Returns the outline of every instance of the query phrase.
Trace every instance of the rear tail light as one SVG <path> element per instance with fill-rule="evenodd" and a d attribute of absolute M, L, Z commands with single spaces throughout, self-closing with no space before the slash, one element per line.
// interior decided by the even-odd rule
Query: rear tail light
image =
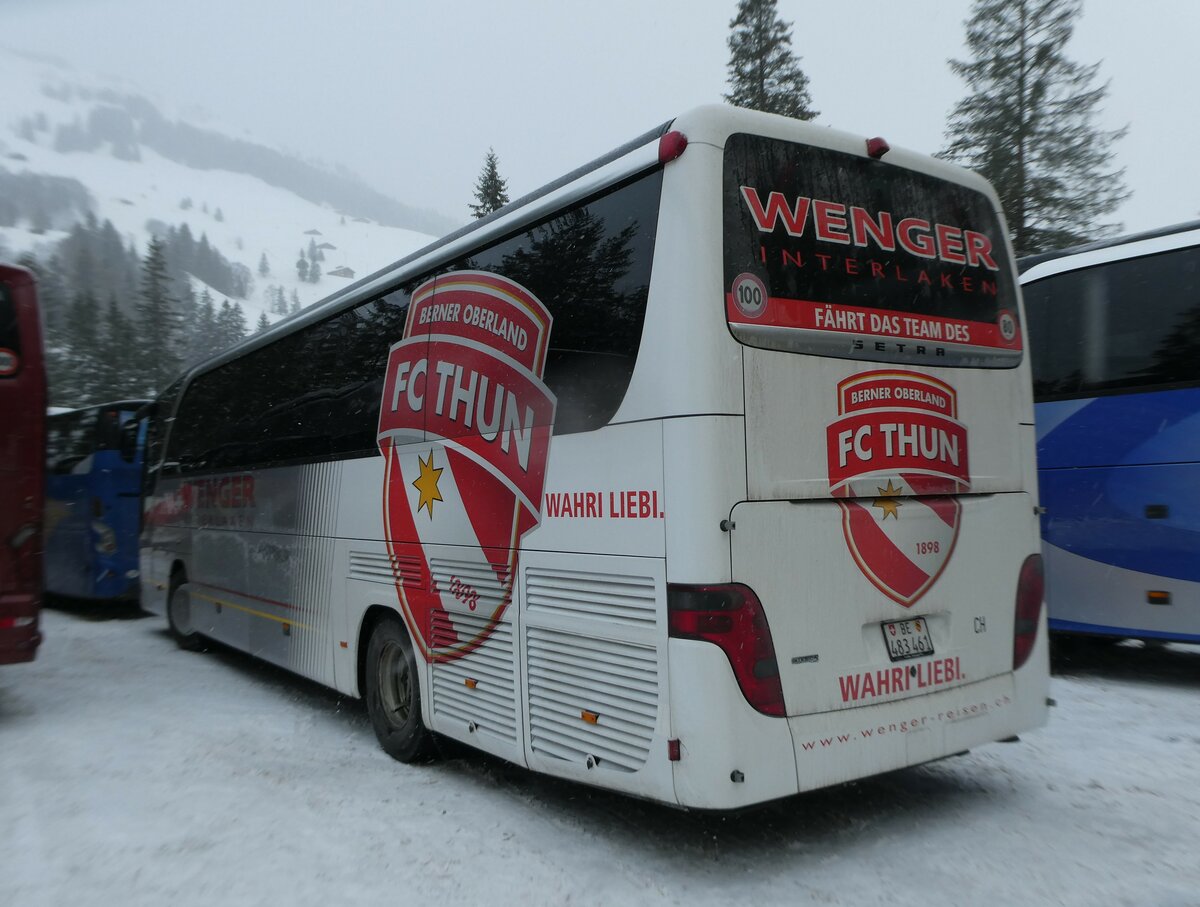
<path fill-rule="evenodd" d="M 1035 645 L 1043 601 L 1044 585 L 1042 558 L 1038 553 L 1026 558 L 1020 570 L 1015 607 L 1013 670 L 1018 669 L 1027 661 Z"/>
<path fill-rule="evenodd" d="M 709 585 L 687 585 L 671 584 L 668 588 L 668 609 L 669 635 L 674 638 L 704 641 L 717 645 L 725 652 L 743 694 L 751 706 L 764 715 L 785 716 L 784 699 L 772 637 L 761 602 L 749 587 L 739 584 Z"/>

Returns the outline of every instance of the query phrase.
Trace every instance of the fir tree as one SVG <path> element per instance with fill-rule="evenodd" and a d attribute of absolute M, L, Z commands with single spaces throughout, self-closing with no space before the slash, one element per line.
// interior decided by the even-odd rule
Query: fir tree
<path fill-rule="evenodd" d="M 138 393 L 136 384 L 130 380 L 130 367 L 134 349 L 134 338 L 131 322 L 121 310 L 115 295 L 110 295 L 108 303 L 103 333 L 100 339 L 100 372 L 105 391 L 103 396 L 107 399 L 117 399 Z"/>
<path fill-rule="evenodd" d="M 1099 105 L 1108 92 L 1108 84 L 1093 85 L 1100 64 L 1082 65 L 1070 60 L 1062 53 L 1081 11 L 1081 0 L 975 0 L 966 28 L 970 61 L 950 61 L 951 69 L 965 80 L 971 93 L 958 103 L 948 119 L 948 147 L 940 155 L 976 170 L 996 186 L 1018 256 L 1064 247 L 1115 233 L 1121 225 L 1099 223 L 1127 197 L 1122 170 L 1113 168 L 1112 143 L 1124 135 L 1127 129 L 1107 131 L 1096 126 Z"/>
<path fill-rule="evenodd" d="M 296 265 L 297 273 L 300 280 L 307 282 L 309 266 L 308 260 L 303 249 L 301 249 Z"/>
<path fill-rule="evenodd" d="M 729 93 L 724 96 L 726 101 L 734 106 L 774 113 L 802 120 L 813 120 L 819 113 L 811 107 L 812 101 L 808 88 L 809 81 L 791 50 L 791 25 L 778 18 L 776 0 L 739 0 L 737 12 L 730 24 L 728 75 Z"/>
<path fill-rule="evenodd" d="M 507 191 L 507 181 L 501 178 L 498 171 L 498 159 L 493 149 L 489 148 L 485 161 L 474 191 L 476 202 L 469 206 L 474 217 L 482 218 L 504 206 L 510 200 Z"/>
<path fill-rule="evenodd" d="M 136 363 L 137 373 L 141 381 L 142 392 L 156 393 L 166 387 L 179 369 L 181 364 L 178 352 L 178 323 L 173 301 L 169 292 L 170 279 L 168 275 L 164 242 L 157 238 L 151 238 L 142 268 L 140 295 L 137 306 L 137 332 L 138 354 Z"/>
<path fill-rule="evenodd" d="M 261 313 L 256 326 L 256 333 L 261 333 L 270 328 L 271 323 L 265 311 Z"/>
<path fill-rule="evenodd" d="M 217 316 L 213 298 L 206 287 L 201 295 L 199 304 L 195 331 L 189 357 L 192 362 L 199 361 L 215 354 L 221 347 L 217 333 Z"/>
<path fill-rule="evenodd" d="M 241 309 L 240 305 L 230 303 L 228 299 L 224 299 L 216 318 L 216 333 L 219 344 L 219 349 L 224 349 L 242 340 L 245 336 L 246 328 L 244 314 Z"/>
<path fill-rule="evenodd" d="M 263 251 L 258 266 L 258 273 L 260 277 L 268 277 L 270 274 L 270 268 L 266 254 Z"/>
<path fill-rule="evenodd" d="M 95 299 L 87 290 L 77 294 L 70 308 L 67 335 L 69 354 L 61 379 L 60 387 L 64 396 L 76 406 L 102 402 L 104 387 L 97 324 L 99 312 Z"/>

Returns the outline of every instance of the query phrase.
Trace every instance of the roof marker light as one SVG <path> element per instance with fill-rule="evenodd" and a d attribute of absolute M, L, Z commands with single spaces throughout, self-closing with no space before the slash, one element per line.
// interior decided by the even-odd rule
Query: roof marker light
<path fill-rule="evenodd" d="M 891 150 L 887 141 L 883 138 L 879 136 L 867 139 L 866 144 L 867 154 L 874 159 L 879 159 L 885 154 Z"/>
<path fill-rule="evenodd" d="M 688 142 L 687 138 L 682 132 L 672 131 L 663 135 L 660 139 L 658 157 L 659 163 L 665 164 L 680 157 L 686 149 Z"/>

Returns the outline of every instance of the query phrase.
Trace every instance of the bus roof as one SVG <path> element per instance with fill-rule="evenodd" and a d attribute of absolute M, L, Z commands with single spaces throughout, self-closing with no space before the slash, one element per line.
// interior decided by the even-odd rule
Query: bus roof
<path fill-rule="evenodd" d="M 220 353 L 187 369 L 175 383 L 181 391 L 197 376 L 360 303 L 371 295 L 385 293 L 406 279 L 483 242 L 501 238 L 528 225 L 560 207 L 602 191 L 622 181 L 660 165 L 658 142 L 677 123 L 684 122 L 688 133 L 696 126 L 702 135 L 688 137 L 701 142 L 739 131 L 752 131 L 792 138 L 799 131 L 815 146 L 865 149 L 861 136 L 776 115 L 723 105 L 710 104 L 693 108 L 538 189 L 384 267 Z M 992 186 L 971 170 L 894 146 L 887 151 L 887 161 L 903 168 L 918 169 L 988 194 L 998 211 L 999 205 Z"/>
<path fill-rule="evenodd" d="M 72 408 L 51 407 L 47 414 L 52 418 L 86 411 L 106 409 L 116 409 L 135 410 L 154 401 L 146 399 L 127 399 L 107 402 Z"/>
<path fill-rule="evenodd" d="M 1110 239 L 1102 240 L 1020 258 L 1017 263 L 1019 273 L 1023 274 L 1035 266 L 1046 262 L 1079 254 L 1097 251 L 1143 241 L 1196 230 L 1200 230 L 1200 219 L 1145 231 L 1124 235 Z"/>

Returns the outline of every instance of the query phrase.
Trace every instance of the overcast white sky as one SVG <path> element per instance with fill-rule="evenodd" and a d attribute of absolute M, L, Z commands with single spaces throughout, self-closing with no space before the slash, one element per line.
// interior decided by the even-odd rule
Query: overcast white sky
<path fill-rule="evenodd" d="M 271 0 L 0 0 L 0 44 L 55 55 L 84 71 L 114 75 L 191 120 L 347 168 L 399 199 L 463 220 L 487 147 L 494 146 L 514 199 L 699 103 L 718 102 L 725 88 L 728 26 L 737 0 L 438 0 L 340 0 L 323 3 Z M 794 24 L 793 35 L 822 123 L 930 153 L 941 148 L 947 113 L 965 91 L 945 61 L 964 57 L 963 36 L 971 0 L 779 0 L 780 15 Z M 1200 186 L 1195 163 L 1200 143 L 1200 81 L 1193 72 L 1200 32 L 1200 2 L 1191 0 L 1089 0 L 1067 54 L 1081 63 L 1102 62 L 1101 77 L 1112 80 L 1103 118 L 1108 127 L 1131 126 L 1116 150 L 1134 196 L 1117 214 L 1129 231 L 1200 218 Z"/>

